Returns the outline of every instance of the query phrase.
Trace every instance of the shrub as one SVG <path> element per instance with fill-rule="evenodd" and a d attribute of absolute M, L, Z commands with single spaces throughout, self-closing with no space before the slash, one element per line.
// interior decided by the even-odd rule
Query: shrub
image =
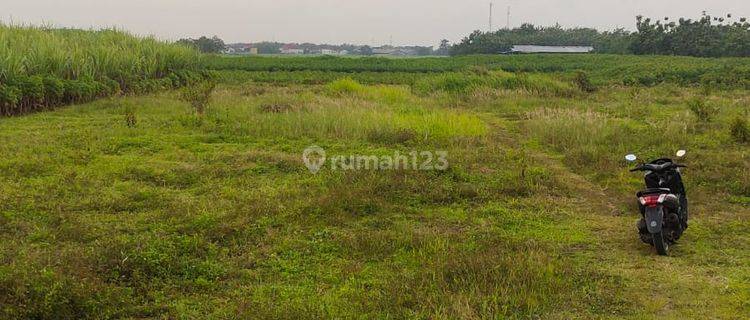
<path fill-rule="evenodd" d="M 171 73 L 165 78 L 168 79 L 169 79 L 172 84 L 173 87 L 178 87 L 182 86 L 182 81 L 180 77 L 175 73 Z"/>
<path fill-rule="evenodd" d="M 590 92 L 594 92 L 598 89 L 591 82 L 587 73 L 584 72 L 579 70 L 580 71 L 577 71 L 574 77 L 574 82 L 577 87 L 583 92 L 592 93 Z"/>
<path fill-rule="evenodd" d="M 0 113 L 7 115 L 14 113 L 14 110 L 22 97 L 22 93 L 20 89 L 14 86 L 8 86 L 0 84 Z"/>
<path fill-rule="evenodd" d="M 60 104 L 64 96 L 65 92 L 65 86 L 64 82 L 60 79 L 56 77 L 52 76 L 48 76 L 43 79 L 44 87 L 45 99 L 47 104 L 54 105 Z"/>
<path fill-rule="evenodd" d="M 710 122 L 715 114 L 718 110 L 717 108 L 713 107 L 708 104 L 703 100 L 698 98 L 696 98 L 688 102 L 688 106 L 692 113 L 697 117 L 699 121 L 704 122 Z"/>
<path fill-rule="evenodd" d="M 142 81 L 142 93 L 146 93 L 155 92 L 159 90 L 160 90 L 160 85 L 158 81 L 154 79 L 146 79 Z"/>
<path fill-rule="evenodd" d="M 212 81 L 207 80 L 187 87 L 183 90 L 181 97 L 183 100 L 191 104 L 191 105 L 199 115 L 203 115 L 210 101 L 213 92 L 216 86 L 216 83 Z"/>
<path fill-rule="evenodd" d="M 177 71 L 170 75 L 172 82 L 181 87 L 197 83 L 204 80 L 202 76 L 195 72 L 188 70 L 184 70 L 180 71 Z"/>
<path fill-rule="evenodd" d="M 202 70 L 200 73 L 200 75 L 203 79 L 213 81 L 218 81 L 220 77 L 220 73 L 218 71 L 210 70 Z"/>
<path fill-rule="evenodd" d="M 746 118 L 742 116 L 738 116 L 734 118 L 731 124 L 730 129 L 731 136 L 735 139 L 734 140 L 740 143 L 745 143 L 750 142 L 750 129 L 748 125 L 748 122 Z"/>
<path fill-rule="evenodd" d="M 22 92 L 24 98 L 28 99 L 34 103 L 42 103 L 45 95 L 43 78 L 39 76 L 33 76 L 31 77 L 20 77 L 14 81 L 16 86 L 20 88 Z"/>
<path fill-rule="evenodd" d="M 125 118 L 126 126 L 130 128 L 136 127 L 137 123 L 137 118 L 133 107 L 131 106 L 127 106 L 125 110 Z"/>
<path fill-rule="evenodd" d="M 103 85 L 104 89 L 104 93 L 107 95 L 115 95 L 121 93 L 121 88 L 119 82 L 109 78 L 104 78 L 101 82 Z"/>
<path fill-rule="evenodd" d="M 95 98 L 98 94 L 97 90 L 97 86 L 95 82 L 88 80 L 70 80 L 65 82 L 65 89 L 64 100 L 69 103 L 78 102 L 83 102 L 91 100 Z"/>

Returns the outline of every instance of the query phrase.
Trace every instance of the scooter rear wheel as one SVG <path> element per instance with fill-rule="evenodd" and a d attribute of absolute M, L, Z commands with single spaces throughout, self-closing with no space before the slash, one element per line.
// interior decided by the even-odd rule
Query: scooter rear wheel
<path fill-rule="evenodd" d="M 654 233 L 652 235 L 654 245 L 658 254 L 662 256 L 668 256 L 668 253 L 669 245 L 665 238 L 664 237 L 663 230 L 662 232 Z"/>

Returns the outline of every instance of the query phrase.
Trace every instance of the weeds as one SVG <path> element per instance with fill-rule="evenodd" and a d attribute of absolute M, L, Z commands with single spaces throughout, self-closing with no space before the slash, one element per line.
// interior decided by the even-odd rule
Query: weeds
<path fill-rule="evenodd" d="M 205 112 L 211 100 L 211 96 L 216 86 L 216 82 L 212 81 L 205 81 L 189 86 L 183 89 L 181 96 L 182 100 L 189 103 L 191 105 L 198 115 L 203 115 Z"/>
<path fill-rule="evenodd" d="M 134 108 L 131 106 L 127 106 L 125 109 L 124 115 L 125 121 L 127 127 L 132 128 L 136 127 L 137 123 L 137 119 Z"/>
<path fill-rule="evenodd" d="M 414 92 L 421 95 L 425 95 L 436 92 L 444 92 L 455 95 L 462 96 L 467 96 L 476 90 L 481 88 L 485 88 L 507 90 L 522 90 L 533 94 L 555 96 L 568 96 L 573 95 L 573 88 L 568 85 L 543 75 L 537 75 L 515 74 L 503 72 L 495 72 L 488 76 L 482 76 L 471 73 L 449 73 L 425 77 L 421 80 L 416 82 L 412 87 Z"/>
<path fill-rule="evenodd" d="M 701 122 L 706 123 L 711 122 L 713 118 L 718 111 L 718 108 L 712 106 L 707 103 L 704 99 L 698 98 L 694 98 L 688 102 L 688 106 L 691 111 L 697 118 Z"/>
<path fill-rule="evenodd" d="M 734 140 L 739 143 L 746 143 L 750 142 L 750 128 L 748 125 L 748 121 L 746 117 L 742 116 L 736 116 L 732 121 L 730 125 L 730 133 Z"/>
<path fill-rule="evenodd" d="M 354 94 L 359 93 L 364 91 L 364 87 L 356 81 L 350 78 L 345 78 L 329 83 L 326 87 L 328 92 L 334 95 L 341 95 Z"/>
<path fill-rule="evenodd" d="M 583 92 L 590 93 L 594 92 L 598 89 L 591 82 L 587 73 L 583 72 L 585 71 L 576 71 L 574 78 L 574 82 L 577 87 Z"/>
<path fill-rule="evenodd" d="M 384 127 L 381 127 L 370 130 L 368 134 L 368 140 L 372 142 L 378 143 L 393 144 L 402 144 L 414 139 L 417 133 L 412 130 L 408 129 L 395 129 Z"/>
<path fill-rule="evenodd" d="M 292 105 L 284 103 L 270 103 L 266 104 L 262 104 L 259 109 L 263 112 L 270 113 L 284 113 L 292 111 L 294 109 Z"/>

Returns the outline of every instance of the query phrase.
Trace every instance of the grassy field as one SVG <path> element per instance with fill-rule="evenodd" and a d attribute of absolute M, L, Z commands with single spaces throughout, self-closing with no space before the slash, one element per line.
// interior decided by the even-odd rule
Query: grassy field
<path fill-rule="evenodd" d="M 104 99 L 0 121 L 0 318 L 216 318 L 264 318 L 309 319 L 325 318 L 432 319 L 539 318 L 552 319 L 737 318 L 750 312 L 750 156 L 735 123 L 747 121 L 750 96 L 745 89 L 666 81 L 652 86 L 622 85 L 624 75 L 595 70 L 598 63 L 613 71 L 613 56 L 522 56 L 506 58 L 519 65 L 549 64 L 533 73 L 513 73 L 494 67 L 499 58 L 483 57 L 394 61 L 395 68 L 359 70 L 322 67 L 302 61 L 290 64 L 312 67 L 275 71 L 270 65 L 288 65 L 290 58 L 213 58 L 221 80 L 205 115 L 198 116 L 176 91 Z M 691 203 L 691 227 L 669 257 L 659 257 L 638 239 L 634 225 L 638 217 L 634 194 L 642 185 L 639 175 L 629 173 L 622 157 L 632 151 L 644 158 L 673 154 L 680 147 L 688 150 L 685 178 Z M 443 171 L 395 170 L 324 170 L 312 175 L 301 160 L 303 149 L 316 144 L 332 155 L 386 155 L 416 151 L 447 151 L 450 167 Z M 637 68 L 666 62 L 720 66 L 726 61 L 682 58 L 626 57 Z M 573 80 L 578 69 L 588 69 L 599 90 L 587 92 Z M 370 65 L 364 60 L 316 59 L 330 63 Z M 746 59 L 732 59 L 735 68 L 746 68 Z M 446 63 L 436 70 L 421 70 L 431 63 Z"/>
<path fill-rule="evenodd" d="M 390 79 L 392 75 L 470 71 L 474 70 L 499 70 L 511 72 L 527 72 L 548 73 L 563 76 L 579 70 L 587 72 L 595 83 L 651 86 L 662 83 L 671 83 L 690 86 L 701 85 L 713 87 L 750 89 L 750 58 L 730 58 L 714 59 L 687 57 L 661 56 L 631 56 L 599 54 L 595 55 L 490 55 L 462 56 L 449 58 L 439 57 L 412 59 L 394 59 L 374 57 L 346 58 L 329 56 L 307 57 L 275 57 L 253 56 L 246 57 L 216 56 L 206 60 L 205 65 L 208 69 L 238 71 L 254 71 L 257 79 L 270 79 L 289 78 L 289 71 L 296 75 L 294 79 L 310 79 L 322 77 L 328 77 L 330 73 L 348 73 L 370 81 L 375 77 L 382 79 Z M 397 82 L 409 81 L 407 77 L 399 76 Z M 376 75 L 378 73 L 387 73 L 391 76 Z M 392 84 L 394 80 L 384 80 Z"/>

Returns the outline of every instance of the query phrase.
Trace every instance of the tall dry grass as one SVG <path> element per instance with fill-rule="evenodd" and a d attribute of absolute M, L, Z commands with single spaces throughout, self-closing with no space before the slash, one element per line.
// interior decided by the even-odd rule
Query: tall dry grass
<path fill-rule="evenodd" d="M 68 103 L 85 101 L 122 92 L 137 92 L 157 90 L 163 88 L 180 86 L 193 81 L 201 76 L 193 73 L 198 70 L 201 55 L 195 50 L 150 38 L 140 38 L 116 29 L 95 30 L 57 29 L 48 27 L 9 25 L 0 24 L 0 114 L 9 115 L 25 113 Z"/>

